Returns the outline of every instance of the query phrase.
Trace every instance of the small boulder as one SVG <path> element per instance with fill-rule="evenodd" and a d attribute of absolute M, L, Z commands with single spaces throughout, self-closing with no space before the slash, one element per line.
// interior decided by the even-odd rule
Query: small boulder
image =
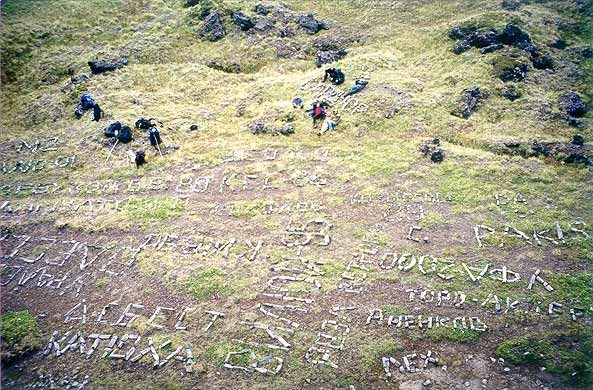
<path fill-rule="evenodd" d="M 532 53 L 536 52 L 536 49 L 532 42 L 530 37 L 528 33 L 521 30 L 521 28 L 513 24 L 507 24 L 499 38 L 500 41 L 505 44 L 517 47 L 527 52 Z"/>
<path fill-rule="evenodd" d="M 463 91 L 463 93 L 458 103 L 458 106 L 450 114 L 466 119 L 478 108 L 481 101 L 489 97 L 489 92 L 481 91 L 479 87 L 473 87 Z"/>
<path fill-rule="evenodd" d="M 547 54 L 541 55 L 539 53 L 535 53 L 532 57 L 532 63 L 535 69 L 553 69 L 555 64 L 554 60 L 551 55 Z"/>
<path fill-rule="evenodd" d="M 456 39 L 456 40 L 465 38 L 475 32 L 475 29 L 473 28 L 458 26 L 453 26 L 448 32 L 448 37 L 452 39 Z"/>
<path fill-rule="evenodd" d="M 471 49 L 472 46 L 470 41 L 467 39 L 461 39 L 453 48 L 453 52 L 456 54 L 460 54 Z"/>
<path fill-rule="evenodd" d="M 499 35 L 494 31 L 476 31 L 468 38 L 472 46 L 478 48 L 482 48 L 498 44 L 499 42 Z"/>
<path fill-rule="evenodd" d="M 262 19 L 258 20 L 254 27 L 255 30 L 259 32 L 264 32 L 272 30 L 275 26 L 273 20 L 269 19 Z"/>
<path fill-rule="evenodd" d="M 295 133 L 295 131 L 294 127 L 290 124 L 286 124 L 281 128 L 280 133 L 283 135 L 289 135 Z"/>
<path fill-rule="evenodd" d="M 213 13 L 208 14 L 204 20 L 203 24 L 198 34 L 209 41 L 216 41 L 222 39 L 226 34 L 222 20 L 220 14 L 216 12 L 211 12 Z"/>
<path fill-rule="evenodd" d="M 557 38 L 549 45 L 552 47 L 558 49 L 565 49 L 567 46 L 567 42 L 563 39 L 559 37 L 555 37 Z"/>
<path fill-rule="evenodd" d="M 270 12 L 269 11 L 265 6 L 261 4 L 257 4 L 255 7 L 255 12 L 260 15 L 266 15 Z"/>
<path fill-rule="evenodd" d="M 114 71 L 127 65 L 129 61 L 125 58 L 116 58 L 112 60 L 105 60 L 89 61 L 88 64 L 93 74 L 98 74 L 110 71 Z"/>
<path fill-rule="evenodd" d="M 330 27 L 326 22 L 320 21 L 315 18 L 313 14 L 308 14 L 306 15 L 301 15 L 297 17 L 296 22 L 300 27 L 304 29 L 307 33 L 312 35 L 315 34 L 321 30 L 326 30 L 330 28 Z"/>
<path fill-rule="evenodd" d="M 584 138 L 582 135 L 578 134 L 577 134 L 573 136 L 573 139 L 571 143 L 575 145 L 580 146 L 584 145 Z"/>
<path fill-rule="evenodd" d="M 335 62 L 347 55 L 347 51 L 343 49 L 337 50 L 318 50 L 316 54 L 316 65 L 319 67 L 324 64 Z"/>
<path fill-rule="evenodd" d="M 499 76 L 500 79 L 505 82 L 512 81 L 519 82 L 525 79 L 528 72 L 528 68 L 527 64 L 519 64 L 515 65 L 502 69 L 502 70 Z"/>
<path fill-rule="evenodd" d="M 561 107 L 565 110 L 568 115 L 572 117 L 577 118 L 584 116 L 587 110 L 586 103 L 582 99 L 579 94 L 575 92 L 571 92 L 564 95 L 560 98 L 560 103 Z"/>
<path fill-rule="evenodd" d="M 239 11 L 232 13 L 232 19 L 233 23 L 239 27 L 242 31 L 247 31 L 254 27 L 254 24 L 250 18 L 246 15 Z"/>

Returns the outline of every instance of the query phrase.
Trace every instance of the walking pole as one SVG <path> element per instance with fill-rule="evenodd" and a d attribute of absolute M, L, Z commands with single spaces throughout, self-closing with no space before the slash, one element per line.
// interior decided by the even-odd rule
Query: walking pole
<path fill-rule="evenodd" d="M 116 141 L 110 151 L 105 162 L 105 164 L 107 163 L 110 158 L 111 155 L 114 149 L 118 143 L 119 141 L 117 138 Z"/>
<path fill-rule="evenodd" d="M 160 147 L 160 146 L 157 139 L 155 138 L 157 150 L 158 150 L 160 156 L 162 157 L 162 153 Z"/>

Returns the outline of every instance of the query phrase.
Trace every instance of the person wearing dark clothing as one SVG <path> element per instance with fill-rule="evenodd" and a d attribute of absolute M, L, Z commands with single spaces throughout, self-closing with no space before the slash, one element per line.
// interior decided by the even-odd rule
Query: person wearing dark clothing
<path fill-rule="evenodd" d="M 314 102 L 310 111 L 313 119 L 313 128 L 317 127 L 318 122 L 323 122 L 326 116 L 326 109 L 328 106 L 328 104 L 322 101 L 323 102 Z"/>
<path fill-rule="evenodd" d="M 93 108 L 93 120 L 98 122 L 102 116 L 103 112 L 99 105 L 100 104 L 95 104 Z"/>
<path fill-rule="evenodd" d="M 325 73 L 323 81 L 324 82 L 326 82 L 329 76 L 331 82 L 336 85 L 339 85 L 343 83 L 345 79 L 345 76 L 341 69 L 337 68 L 329 68 L 325 70 Z"/>
<path fill-rule="evenodd" d="M 360 79 L 355 81 L 355 86 L 348 92 L 344 95 L 344 98 L 348 97 L 361 91 L 368 85 L 368 81 Z"/>

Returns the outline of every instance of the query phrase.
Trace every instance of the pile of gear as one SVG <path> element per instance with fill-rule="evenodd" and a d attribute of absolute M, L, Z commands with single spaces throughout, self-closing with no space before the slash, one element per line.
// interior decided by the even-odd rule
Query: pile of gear
<path fill-rule="evenodd" d="M 419 149 L 422 153 L 424 157 L 428 157 L 430 155 L 431 162 L 439 163 L 443 161 L 445 155 L 443 151 L 440 147 L 440 140 L 437 138 L 433 138 L 435 139 L 423 141 L 419 146 Z"/>
<path fill-rule="evenodd" d="M 76 119 L 81 119 L 85 112 L 92 109 L 93 111 L 93 120 L 98 122 L 104 114 L 102 110 L 99 105 L 100 104 L 95 103 L 91 96 L 88 94 L 83 94 L 81 98 L 80 102 L 75 109 L 74 112 Z"/>

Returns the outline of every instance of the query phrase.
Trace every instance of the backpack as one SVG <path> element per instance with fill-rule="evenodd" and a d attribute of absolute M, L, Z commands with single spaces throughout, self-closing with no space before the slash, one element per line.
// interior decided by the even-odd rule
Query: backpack
<path fill-rule="evenodd" d="M 150 119 L 140 118 L 135 122 L 135 127 L 139 129 L 146 130 L 150 129 L 151 125 L 151 123 Z"/>
<path fill-rule="evenodd" d="M 338 85 L 342 84 L 345 80 L 345 76 L 343 72 L 342 72 L 340 68 L 337 68 L 335 72 L 334 83 L 334 84 Z"/>
<path fill-rule="evenodd" d="M 84 114 L 84 111 L 80 103 L 76 108 L 74 112 L 76 119 L 80 119 Z"/>
<path fill-rule="evenodd" d="M 151 127 L 149 131 L 149 140 L 152 146 L 156 146 L 158 144 L 162 143 L 162 142 L 158 128 L 154 127 Z"/>
<path fill-rule="evenodd" d="M 99 104 L 96 104 L 93 108 L 93 120 L 98 122 L 99 121 L 101 117 L 103 112 L 100 107 Z"/>
<path fill-rule="evenodd" d="M 104 135 L 107 137 L 116 137 L 122 127 L 120 122 L 116 121 L 107 127 L 104 131 Z"/>
<path fill-rule="evenodd" d="M 87 110 L 93 108 L 95 104 L 94 103 L 93 99 L 87 94 L 83 94 L 81 98 L 81 103 L 80 103 L 83 110 Z"/>
<path fill-rule="evenodd" d="M 135 161 L 137 168 L 142 165 L 148 161 L 144 151 L 142 150 L 138 150 L 136 153 L 135 157 Z"/>
<path fill-rule="evenodd" d="M 315 105 L 314 110 L 314 116 L 317 116 L 324 115 L 324 110 L 321 104 L 319 103 Z"/>
<path fill-rule="evenodd" d="M 132 139 L 132 131 L 130 127 L 126 126 L 125 126 L 121 128 L 121 129 L 116 135 L 117 139 L 123 143 L 127 143 L 131 141 Z"/>

